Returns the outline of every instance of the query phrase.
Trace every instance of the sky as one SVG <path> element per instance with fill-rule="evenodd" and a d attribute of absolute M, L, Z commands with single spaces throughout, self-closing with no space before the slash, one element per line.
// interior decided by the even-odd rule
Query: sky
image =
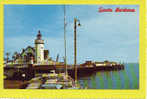
<path fill-rule="evenodd" d="M 80 19 L 81 26 L 77 28 L 77 63 L 82 63 L 87 60 L 96 61 L 102 61 L 106 60 L 120 62 L 138 62 L 139 58 L 139 5 L 66 5 L 66 21 L 67 25 L 66 27 L 67 49 L 67 63 L 71 64 L 74 63 L 74 18 Z M 30 46 L 35 47 L 34 42 L 39 29 L 43 37 L 42 38 L 45 43 L 45 49 L 48 49 L 50 52 L 50 57 L 55 60 L 58 53 L 59 55 L 59 60 L 63 62 L 64 52 L 64 9 L 63 5 L 5 5 L 4 8 L 4 53 L 9 52 L 12 56 L 15 51 L 21 52 L 22 48 L 27 48 L 25 47 Z M 116 9 L 117 7 L 122 8 L 128 8 L 135 9 L 135 12 L 122 12 L 118 13 L 114 12 L 107 12 L 99 13 L 98 11 L 99 7 Z"/>

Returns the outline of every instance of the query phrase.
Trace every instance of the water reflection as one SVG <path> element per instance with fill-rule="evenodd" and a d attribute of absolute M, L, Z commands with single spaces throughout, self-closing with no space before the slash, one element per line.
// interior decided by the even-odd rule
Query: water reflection
<path fill-rule="evenodd" d="M 124 70 L 116 71 L 98 71 L 94 73 L 91 75 L 79 78 L 79 83 L 83 88 L 94 89 L 138 89 L 139 87 L 139 64 L 135 64 L 131 63 L 133 64 L 125 64 L 125 68 Z"/>

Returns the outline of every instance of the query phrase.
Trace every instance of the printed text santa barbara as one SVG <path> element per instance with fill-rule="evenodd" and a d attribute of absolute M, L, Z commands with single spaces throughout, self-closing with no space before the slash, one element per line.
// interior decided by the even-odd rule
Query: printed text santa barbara
<path fill-rule="evenodd" d="M 134 12 L 137 11 L 133 8 L 122 8 L 118 7 L 114 9 L 110 8 L 106 8 L 100 7 L 98 8 L 98 12 L 102 13 L 103 12 Z"/>

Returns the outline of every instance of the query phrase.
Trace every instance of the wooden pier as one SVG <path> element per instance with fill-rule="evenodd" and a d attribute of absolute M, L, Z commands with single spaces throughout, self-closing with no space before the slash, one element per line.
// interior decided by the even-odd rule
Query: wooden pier
<path fill-rule="evenodd" d="M 29 80 L 34 77 L 36 73 L 48 73 L 52 70 L 55 70 L 57 74 L 58 73 L 62 73 L 65 72 L 65 66 L 63 65 L 35 65 L 29 64 L 26 66 L 25 64 L 25 66 L 21 64 L 22 65 L 17 64 L 17 65 L 8 66 L 4 67 L 4 75 L 9 77 L 5 77 L 7 78 L 15 80 Z M 93 64 L 87 64 L 83 65 L 77 65 L 77 75 L 78 77 L 83 76 L 89 74 L 91 74 L 97 71 L 107 71 L 118 70 L 122 70 L 124 69 L 124 65 L 120 64 L 114 65 L 107 65 L 97 66 Z M 75 69 L 73 65 L 67 65 L 68 74 L 72 77 L 74 78 L 75 73 Z"/>

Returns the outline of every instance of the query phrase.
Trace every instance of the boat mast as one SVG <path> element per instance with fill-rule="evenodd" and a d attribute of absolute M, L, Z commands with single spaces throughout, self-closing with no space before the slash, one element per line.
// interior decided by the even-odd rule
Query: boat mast
<path fill-rule="evenodd" d="M 64 48 L 65 53 L 64 51 L 65 55 L 65 64 L 64 62 L 65 66 L 65 75 L 67 76 L 68 75 L 67 66 L 67 61 L 66 48 L 66 8 L 64 4 L 64 46 L 65 50 Z"/>

